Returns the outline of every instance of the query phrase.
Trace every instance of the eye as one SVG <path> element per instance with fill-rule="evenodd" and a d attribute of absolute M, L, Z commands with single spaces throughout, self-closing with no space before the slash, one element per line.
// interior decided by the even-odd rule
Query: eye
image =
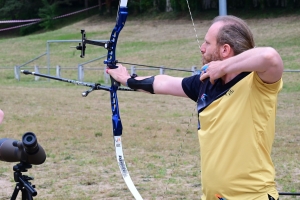
<path fill-rule="evenodd" d="M 204 40 L 202 44 L 204 45 L 208 45 L 210 43 L 208 41 Z"/>

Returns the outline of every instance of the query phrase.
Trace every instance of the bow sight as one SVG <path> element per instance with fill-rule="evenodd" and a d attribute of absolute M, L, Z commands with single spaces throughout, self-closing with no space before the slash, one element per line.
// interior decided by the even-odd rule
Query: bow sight
<path fill-rule="evenodd" d="M 76 48 L 76 49 L 81 51 L 81 53 L 80 57 L 83 58 L 84 58 L 85 54 L 86 44 L 90 44 L 98 46 L 102 46 L 106 49 L 111 50 L 112 44 L 111 46 L 112 42 L 110 41 L 101 42 L 97 41 L 89 40 L 86 38 L 86 35 L 85 30 L 81 30 L 82 40 L 81 44 L 80 42 L 78 47 L 77 45 Z"/>

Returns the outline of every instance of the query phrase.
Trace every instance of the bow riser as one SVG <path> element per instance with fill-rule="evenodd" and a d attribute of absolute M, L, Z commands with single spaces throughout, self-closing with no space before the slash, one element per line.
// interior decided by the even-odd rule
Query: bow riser
<path fill-rule="evenodd" d="M 128 12 L 128 11 L 127 7 L 120 7 L 118 11 L 118 15 L 116 20 L 116 24 L 111 34 L 110 41 L 112 45 L 108 50 L 107 58 L 104 62 L 108 67 L 112 69 L 117 68 L 116 63 L 116 47 L 119 34 L 124 26 L 127 18 Z"/>
<path fill-rule="evenodd" d="M 113 133 L 114 136 L 121 136 L 122 134 L 122 128 L 123 130 L 122 124 L 119 113 L 119 107 L 118 103 L 117 92 L 116 92 L 118 88 L 117 86 L 112 86 L 110 91 L 112 115 L 112 119 Z"/>

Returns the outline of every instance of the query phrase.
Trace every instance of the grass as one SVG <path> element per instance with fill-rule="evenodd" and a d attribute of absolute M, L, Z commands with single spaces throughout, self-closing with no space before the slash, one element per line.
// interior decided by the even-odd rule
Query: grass
<path fill-rule="evenodd" d="M 5 113 L 5 118 L 0 127 L 1 138 L 5 137 L 20 140 L 23 134 L 28 131 L 34 132 L 47 154 L 46 162 L 29 170 L 28 174 L 34 176 L 33 182 L 38 192 L 37 199 L 133 199 L 122 179 L 116 161 L 112 137 L 109 95 L 106 91 L 95 91 L 85 98 L 81 98 L 81 93 L 88 89 L 66 83 L 42 79 L 34 82 L 34 77 L 22 75 L 20 81 L 14 80 L 13 67 L 22 64 L 46 51 L 46 41 L 58 39 L 80 39 L 80 29 L 86 29 L 88 39 L 107 39 L 114 25 L 114 21 L 105 21 L 96 16 L 54 31 L 16 38 L 0 39 L 1 51 L 0 58 L 0 88 L 1 92 L 0 107 Z M 181 98 L 158 95 L 147 95 L 143 93 L 119 92 L 120 113 L 123 124 L 123 147 L 125 158 L 131 177 L 142 195 L 146 199 L 200 199 L 201 189 L 199 163 L 199 146 L 196 132 L 197 122 L 194 102 Z M 117 52 L 117 57 L 120 61 L 189 69 L 194 65 L 200 68 L 201 58 L 191 22 L 187 20 L 129 20 L 120 35 Z M 291 192 L 300 192 L 299 142 L 300 138 L 299 113 L 300 105 L 300 73 L 285 72 L 283 76 L 284 87 L 279 97 L 275 140 L 272 155 L 276 169 L 276 179 L 278 191 Z M 300 17 L 296 16 L 247 20 L 254 33 L 257 46 L 274 46 L 282 56 L 286 69 L 300 70 L 300 47 L 299 38 Z M 94 46 L 87 46 L 86 59 L 79 59 L 79 52 L 69 48 L 72 44 L 51 44 L 51 67 L 61 64 L 63 77 L 77 79 L 77 72 L 66 67 L 77 67 L 78 64 L 105 54 L 105 50 Z M 12 166 L 17 163 L 1 162 L 0 173 L 0 199 L 6 199 L 11 196 L 14 186 Z M 103 82 L 103 70 L 85 70 L 85 82 Z M 200 42 L 201 42 L 209 25 L 209 21 L 197 19 L 195 23 Z M 45 57 L 23 68 L 32 70 L 34 65 L 47 66 Z M 101 60 L 87 66 L 96 69 L 104 66 Z M 186 76 L 191 73 L 166 71 L 167 74 Z M 137 74 L 153 74 L 159 71 L 139 70 Z M 283 196 L 279 199 L 294 199 Z M 41 69 L 41 73 L 45 73 L 47 69 Z M 55 74 L 55 70 L 51 69 L 51 74 Z"/>

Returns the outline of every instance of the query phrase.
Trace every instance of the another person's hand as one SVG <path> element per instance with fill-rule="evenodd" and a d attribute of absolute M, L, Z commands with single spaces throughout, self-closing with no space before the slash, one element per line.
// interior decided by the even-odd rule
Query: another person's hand
<path fill-rule="evenodd" d="M 0 125 L 4 117 L 4 113 L 0 108 Z"/>

